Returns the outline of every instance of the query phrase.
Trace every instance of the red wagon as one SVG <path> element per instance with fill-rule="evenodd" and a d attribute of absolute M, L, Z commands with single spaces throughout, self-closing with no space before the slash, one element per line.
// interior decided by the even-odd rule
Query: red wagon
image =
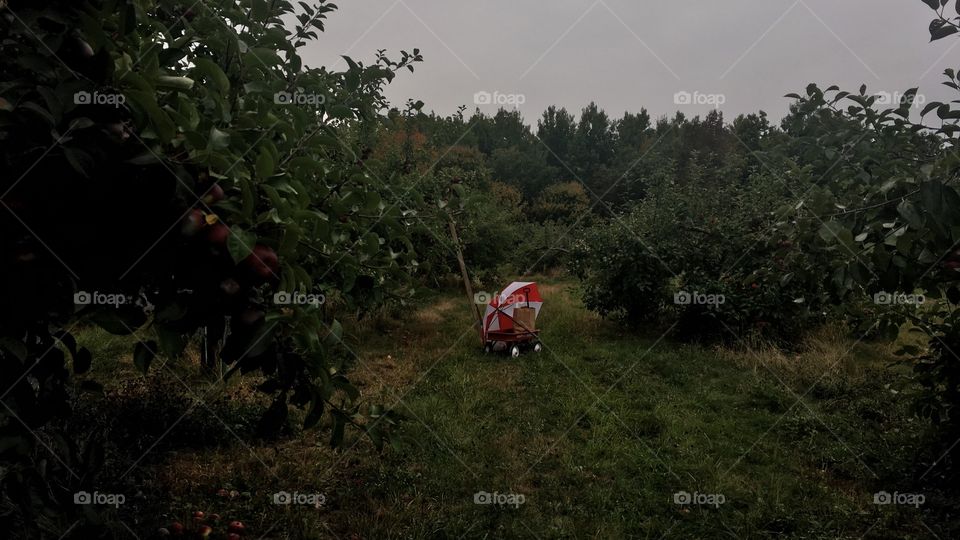
<path fill-rule="evenodd" d="M 537 318 L 543 303 L 535 282 L 514 282 L 493 297 L 487 306 L 481 328 L 484 344 L 484 351 L 489 353 L 498 350 L 507 350 L 512 357 L 518 357 L 522 350 L 531 350 L 538 353 L 543 350 L 539 337 L 540 330 L 528 320 L 528 325 L 514 317 L 517 308 L 531 308 L 534 313 L 533 321 Z"/>

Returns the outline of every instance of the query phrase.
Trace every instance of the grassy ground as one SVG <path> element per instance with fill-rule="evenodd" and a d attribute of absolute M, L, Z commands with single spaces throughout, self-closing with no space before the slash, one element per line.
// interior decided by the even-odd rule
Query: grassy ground
<path fill-rule="evenodd" d="M 332 452 L 317 433 L 300 434 L 276 446 L 249 439 L 256 409 L 252 379 L 222 387 L 210 384 L 202 405 L 171 429 L 166 418 L 136 441 L 148 454 L 131 466 L 128 481 L 143 487 L 141 509 L 150 515 L 134 525 L 146 528 L 175 519 L 186 520 L 193 508 L 244 520 L 256 536 L 271 538 L 805 538 L 955 538 L 959 531 L 949 512 L 956 502 L 919 480 L 917 449 L 925 428 L 910 418 L 901 392 L 904 370 L 890 366 L 889 350 L 825 335 L 811 341 L 805 351 L 789 356 L 769 351 L 739 352 L 681 345 L 656 335 L 632 335 L 584 310 L 571 283 L 553 281 L 541 286 L 547 302 L 540 319 L 545 350 L 515 358 L 481 353 L 466 300 L 453 293 L 430 299 L 410 319 L 369 322 L 353 340 L 359 359 L 353 378 L 370 400 L 390 404 L 406 416 L 401 443 L 380 455 L 361 437 L 348 438 L 346 451 Z M 139 382 L 129 393 L 140 403 L 157 393 L 160 409 L 170 401 L 169 385 L 192 376 L 183 366 L 175 369 L 159 368 L 156 383 Z M 269 504 L 273 492 L 323 493 L 326 502 L 319 508 Z M 874 492 L 924 493 L 923 506 L 874 505 Z M 514 504 L 476 504 L 480 492 L 495 493 Z M 676 504 L 684 492 L 717 504 Z M 104 350 L 116 344 L 103 336 L 86 336 Z M 99 369 L 123 371 L 130 362 L 121 361 Z M 236 495 L 216 495 L 222 487 Z"/>

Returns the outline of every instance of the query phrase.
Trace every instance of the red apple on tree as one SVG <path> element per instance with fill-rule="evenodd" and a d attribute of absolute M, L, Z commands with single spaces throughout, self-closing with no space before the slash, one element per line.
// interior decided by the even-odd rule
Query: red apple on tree
<path fill-rule="evenodd" d="M 235 279 L 231 278 L 227 278 L 221 282 L 220 287 L 221 291 L 228 296 L 232 296 L 238 293 L 241 287 L 239 283 Z M 218 496 L 224 497 L 228 496 L 226 490 L 222 489 L 218 492 Z"/>
<path fill-rule="evenodd" d="M 218 202 L 224 198 L 225 193 L 222 187 L 218 184 L 213 184 L 207 191 L 203 197 L 203 202 L 209 205 Z"/>
<path fill-rule="evenodd" d="M 181 233 L 185 236 L 191 237 L 196 235 L 206 224 L 205 218 L 203 212 L 198 209 L 192 209 L 184 218 L 181 228 Z"/>
<path fill-rule="evenodd" d="M 207 238 L 209 242 L 217 246 L 225 246 L 230 233 L 230 228 L 225 224 L 218 221 L 207 230 Z"/>
<path fill-rule="evenodd" d="M 253 247 L 252 253 L 244 260 L 245 265 L 261 278 L 267 280 L 279 273 L 280 268 L 278 256 L 272 248 L 259 244 Z"/>
<path fill-rule="evenodd" d="M 241 324 L 248 327 L 253 327 L 263 322 L 265 318 L 265 312 L 259 309 L 252 307 L 250 307 L 241 312 L 238 318 Z M 235 497 L 231 492 L 231 498 Z"/>
<path fill-rule="evenodd" d="M 235 520 L 230 522 L 228 526 L 228 530 L 230 533 L 241 534 L 245 531 L 246 527 L 241 521 Z"/>
<path fill-rule="evenodd" d="M 89 59 L 95 56 L 95 52 L 90 44 L 84 40 L 78 37 L 75 38 L 75 46 L 78 53 L 80 57 Z"/>

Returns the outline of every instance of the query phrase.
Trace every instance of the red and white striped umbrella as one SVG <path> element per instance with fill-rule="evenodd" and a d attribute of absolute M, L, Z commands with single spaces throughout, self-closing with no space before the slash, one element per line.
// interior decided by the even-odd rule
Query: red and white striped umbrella
<path fill-rule="evenodd" d="M 512 318 L 516 307 L 532 307 L 538 316 L 543 303 L 535 282 L 513 282 L 493 298 L 487 306 L 483 321 L 484 326 L 483 331 L 485 341 L 489 332 L 508 331 L 514 328 L 515 324 Z"/>

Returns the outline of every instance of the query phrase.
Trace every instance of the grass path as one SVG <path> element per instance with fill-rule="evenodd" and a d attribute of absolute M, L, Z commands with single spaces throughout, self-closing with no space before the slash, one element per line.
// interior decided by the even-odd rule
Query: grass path
<path fill-rule="evenodd" d="M 545 351 L 512 359 L 504 355 L 483 355 L 471 326 L 470 305 L 456 296 L 440 297 L 388 333 L 364 332 L 360 337 L 363 352 L 356 376 L 366 393 L 376 395 L 406 415 L 404 442 L 380 459 L 361 459 L 353 464 L 359 482 L 339 494 L 339 507 L 331 516 L 331 529 L 343 537 L 480 538 L 746 538 L 784 536 L 801 538 L 932 537 L 931 529 L 950 537 L 927 508 L 879 507 L 873 504 L 874 491 L 910 491 L 902 482 L 914 458 L 903 448 L 920 430 L 908 420 L 905 401 L 884 387 L 898 378 L 880 349 L 861 344 L 844 356 L 842 349 L 831 351 L 837 363 L 820 349 L 790 360 L 810 365 L 806 371 L 786 370 L 774 361 L 758 365 L 730 353 L 629 334 L 585 311 L 568 283 L 546 283 L 541 289 L 547 301 L 540 319 Z M 512 494 L 517 505 L 475 504 L 477 492 Z M 682 491 L 720 505 L 677 505 L 673 497 Z"/>
<path fill-rule="evenodd" d="M 960 533 L 955 501 L 918 479 L 924 474 L 914 449 L 922 447 L 923 426 L 908 415 L 909 399 L 892 391 L 903 386 L 904 368 L 891 368 L 889 349 L 839 338 L 816 338 L 800 354 L 747 353 L 681 344 L 656 334 L 631 333 L 586 311 L 572 282 L 543 280 L 540 289 L 546 300 L 539 322 L 545 351 L 516 358 L 482 354 L 467 300 L 453 291 L 422 300 L 419 308 L 401 320 L 379 319 L 365 323 L 347 342 L 360 356 L 350 376 L 368 401 L 389 405 L 405 415 L 401 442 L 379 454 L 361 434 L 349 430 L 344 452 L 326 446 L 329 431 L 298 433 L 279 442 L 257 441 L 251 429 L 267 403 L 255 390 L 258 376 L 236 377 L 221 391 L 196 371 L 195 361 L 159 366 L 146 378 L 133 374 L 129 338 L 113 338 L 92 329 L 84 335 L 102 361 L 93 376 L 111 382 L 107 398 L 94 398 L 84 408 L 89 424 L 111 419 L 119 436 L 109 448 L 114 482 L 103 485 L 120 493 L 144 491 L 144 499 L 120 509 L 121 519 L 149 531 L 175 520 L 188 522 L 194 509 L 245 521 L 255 537 L 284 539 L 479 538 L 957 538 Z M 874 492 L 924 493 L 927 502 L 921 507 L 874 505 Z M 325 494 L 323 507 L 271 504 L 277 491 Z M 496 493 L 513 504 L 475 504 L 479 492 Z M 675 504 L 677 494 L 688 493 L 705 504 Z M 240 492 L 237 498 L 215 495 L 224 489 Z M 204 393 L 192 396 L 181 377 Z"/>

